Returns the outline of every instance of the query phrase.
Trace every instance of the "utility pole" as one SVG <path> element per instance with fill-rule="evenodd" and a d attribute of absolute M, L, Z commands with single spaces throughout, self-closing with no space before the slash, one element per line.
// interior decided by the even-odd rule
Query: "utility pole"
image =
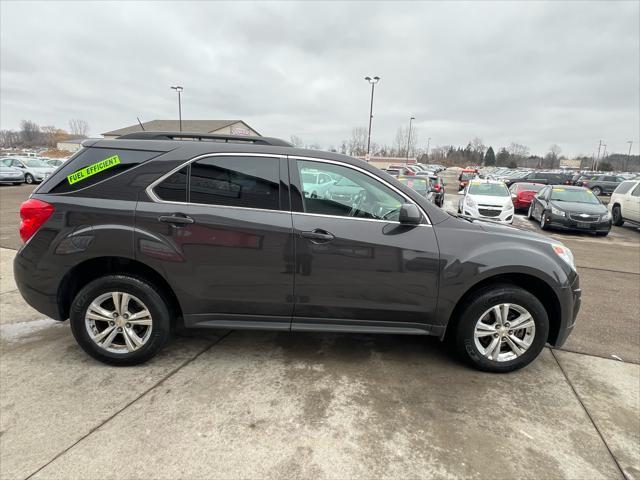
<path fill-rule="evenodd" d="M 178 98 L 179 116 L 179 131 L 182 132 L 182 128 L 181 107 L 181 92 L 183 91 L 183 87 L 181 86 L 171 86 L 170 88 L 175 90 L 178 94 Z"/>
<path fill-rule="evenodd" d="M 599 143 L 598 149 L 598 153 L 596 158 L 592 165 L 592 171 L 595 171 L 600 157 L 600 152 L 602 145 L 602 140 L 600 140 Z"/>
<path fill-rule="evenodd" d="M 374 92 L 375 84 L 381 79 L 377 75 L 372 78 L 368 76 L 364 78 L 371 84 L 371 96 L 370 105 L 369 126 L 368 130 L 367 153 L 367 157 L 369 157 L 370 151 L 371 129 L 372 125 L 373 111 L 373 104 Z"/>
<path fill-rule="evenodd" d="M 627 141 L 626 143 L 630 144 L 629 145 L 628 155 L 627 158 L 625 168 L 625 172 L 628 168 L 628 167 L 631 155 L 631 152 L 633 141 Z"/>
<path fill-rule="evenodd" d="M 407 149 L 407 154 L 406 159 L 407 157 L 407 164 L 409 160 L 410 150 L 411 141 L 412 127 L 412 121 L 416 118 L 412 116 L 411 115 L 410 119 L 408 136 Z"/>
<path fill-rule="evenodd" d="M 429 157 L 430 153 L 430 143 L 431 137 L 428 137 L 427 153 L 427 157 Z"/>

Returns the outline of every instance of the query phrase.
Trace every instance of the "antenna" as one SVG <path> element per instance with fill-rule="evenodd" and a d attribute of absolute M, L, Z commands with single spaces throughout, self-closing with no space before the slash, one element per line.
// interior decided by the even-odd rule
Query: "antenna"
<path fill-rule="evenodd" d="M 145 129 L 141 121 L 140 121 L 139 117 L 136 117 L 140 126 L 143 131 L 145 131 Z"/>

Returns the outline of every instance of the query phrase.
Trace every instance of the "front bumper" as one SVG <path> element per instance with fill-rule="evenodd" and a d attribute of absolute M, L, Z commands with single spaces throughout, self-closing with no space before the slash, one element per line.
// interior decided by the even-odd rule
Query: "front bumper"
<path fill-rule="evenodd" d="M 575 278 L 569 287 L 564 288 L 560 291 L 559 298 L 561 310 L 561 316 L 558 331 L 556 337 L 550 339 L 549 343 L 556 347 L 561 347 L 565 342 L 575 326 L 577 316 L 581 306 L 581 295 L 582 293 L 579 282 L 579 277 L 576 273 Z"/>
<path fill-rule="evenodd" d="M 583 222 L 573 219 L 569 215 L 561 216 L 553 214 L 549 214 L 547 217 L 548 221 L 546 225 L 552 228 L 580 231 L 601 232 L 609 232 L 611 229 L 612 223 L 611 219 L 607 220 L 601 220 L 590 222 Z"/>
<path fill-rule="evenodd" d="M 513 223 L 514 213 L 514 209 L 504 209 L 500 207 L 471 207 L 467 205 L 464 205 L 463 214 L 475 218 L 484 219 L 507 224 Z"/>

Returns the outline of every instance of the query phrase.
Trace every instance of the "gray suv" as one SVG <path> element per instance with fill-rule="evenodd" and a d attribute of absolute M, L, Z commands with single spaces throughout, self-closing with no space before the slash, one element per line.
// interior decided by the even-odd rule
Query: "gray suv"
<path fill-rule="evenodd" d="M 15 278 L 24 299 L 37 310 L 57 320 L 70 319 L 72 332 L 82 349 L 100 361 L 117 365 L 139 364 L 154 356 L 166 343 L 173 328 L 209 328 L 434 335 L 449 342 L 461 357 L 479 369 L 501 373 L 521 368 L 536 358 L 546 343 L 562 346 L 575 324 L 581 293 L 572 254 L 566 247 L 538 234 L 450 215 L 384 172 L 362 161 L 339 154 L 295 148 L 279 139 L 154 132 L 143 132 L 114 139 L 88 140 L 82 149 L 38 187 L 21 208 L 23 246 L 14 259 Z M 306 196 L 305 180 L 322 174 L 351 186 L 347 194 Z"/>

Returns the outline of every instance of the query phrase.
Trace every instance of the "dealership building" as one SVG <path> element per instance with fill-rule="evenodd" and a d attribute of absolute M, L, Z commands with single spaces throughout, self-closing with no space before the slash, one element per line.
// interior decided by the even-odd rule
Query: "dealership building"
<path fill-rule="evenodd" d="M 260 134 L 245 122 L 241 120 L 182 120 L 182 128 L 180 129 L 180 120 L 153 120 L 151 121 L 129 126 L 108 132 L 102 133 L 103 137 L 108 138 L 115 138 L 122 135 L 144 131 L 167 132 L 176 132 L 181 131 L 191 133 L 232 135 L 249 136 L 260 136 Z"/>

